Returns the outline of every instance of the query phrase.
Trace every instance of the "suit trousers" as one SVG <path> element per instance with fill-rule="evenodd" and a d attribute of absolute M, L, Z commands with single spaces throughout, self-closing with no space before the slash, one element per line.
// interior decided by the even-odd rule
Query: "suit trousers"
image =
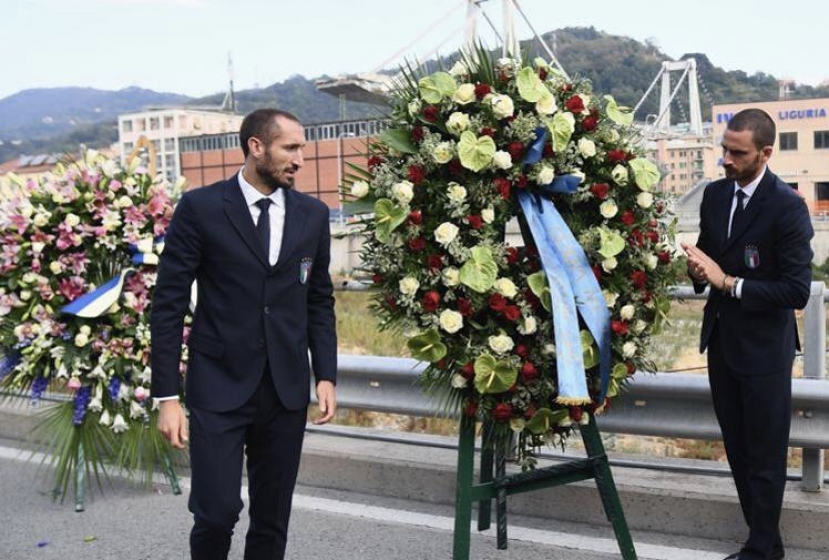
<path fill-rule="evenodd" d="M 242 509 L 241 488 L 243 455 L 247 455 L 247 467 L 250 525 L 246 536 L 244 560 L 280 560 L 284 558 L 293 492 L 298 471 L 307 413 L 305 408 L 298 411 L 288 410 L 281 404 L 267 369 L 252 397 L 241 408 L 226 412 L 216 412 L 190 408 L 190 450 L 192 485 L 188 506 L 195 520 L 190 536 L 191 560 L 226 560 L 230 548 L 233 531 Z"/>
<path fill-rule="evenodd" d="M 708 350 L 709 377 L 714 407 L 722 433 L 727 456 L 745 520 L 749 528 L 749 536 L 741 552 L 741 558 L 765 560 L 773 550 L 782 550 L 783 546 L 779 530 L 779 523 L 786 480 L 788 444 L 791 418 L 791 370 L 765 375 L 757 375 L 733 369 L 727 365 L 715 328 Z"/>

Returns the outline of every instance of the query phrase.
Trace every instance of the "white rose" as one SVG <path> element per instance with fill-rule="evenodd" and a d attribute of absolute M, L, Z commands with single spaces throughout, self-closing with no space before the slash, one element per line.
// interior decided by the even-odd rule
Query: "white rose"
<path fill-rule="evenodd" d="M 648 323 L 643 320 L 639 319 L 632 324 L 631 330 L 638 335 L 642 333 L 646 328 Z"/>
<path fill-rule="evenodd" d="M 595 143 L 591 140 L 587 138 L 581 138 L 578 142 L 578 149 L 582 156 L 586 158 L 592 157 L 596 155 L 596 148 Z"/>
<path fill-rule="evenodd" d="M 613 199 L 608 199 L 601 203 L 600 208 L 600 212 L 603 217 L 607 219 L 612 218 L 617 215 L 618 211 L 618 207 Z"/>
<path fill-rule="evenodd" d="M 546 93 L 536 102 L 535 107 L 537 113 L 544 115 L 550 115 L 556 112 L 558 109 L 555 98 L 551 93 Z"/>
<path fill-rule="evenodd" d="M 499 169 L 506 170 L 511 168 L 513 164 L 511 156 L 508 152 L 500 150 L 495 152 L 493 159 L 493 163 L 495 167 Z"/>
<path fill-rule="evenodd" d="M 607 272 L 612 272 L 618 265 L 618 260 L 614 257 L 610 257 L 603 260 L 601 264 L 603 270 Z"/>
<path fill-rule="evenodd" d="M 495 217 L 495 213 L 493 207 L 489 207 L 482 209 L 481 214 L 482 219 L 485 223 L 490 224 L 494 221 Z"/>
<path fill-rule="evenodd" d="M 119 197 L 115 204 L 119 208 L 128 208 L 133 206 L 133 202 L 131 198 L 126 195 L 122 195 L 124 196 Z"/>
<path fill-rule="evenodd" d="M 629 358 L 634 356 L 637 350 L 637 346 L 633 341 L 629 341 L 623 344 L 622 353 L 624 357 Z"/>
<path fill-rule="evenodd" d="M 605 299 L 608 308 L 613 308 L 619 296 L 619 294 L 607 291 L 608 290 L 603 290 L 603 295 Z"/>
<path fill-rule="evenodd" d="M 467 189 L 455 182 L 450 182 L 447 186 L 447 197 L 449 201 L 456 205 L 460 205 L 466 200 L 467 194 Z"/>
<path fill-rule="evenodd" d="M 33 219 L 33 224 L 38 227 L 43 227 L 47 225 L 51 215 L 50 213 L 38 212 Z"/>
<path fill-rule="evenodd" d="M 537 321 L 534 316 L 523 316 L 517 327 L 517 329 L 520 334 L 528 335 L 533 334 L 537 331 Z"/>
<path fill-rule="evenodd" d="M 648 270 L 655 270 L 658 265 L 658 258 L 656 255 L 650 254 L 646 259 L 645 265 Z"/>
<path fill-rule="evenodd" d="M 91 334 L 91 327 L 88 325 L 84 325 L 79 328 L 79 332 L 84 334 L 87 335 L 87 336 Z"/>
<path fill-rule="evenodd" d="M 503 354 L 512 350 L 514 346 L 512 339 L 506 335 L 502 334 L 500 335 L 492 336 L 488 337 L 488 346 L 494 351 L 499 354 Z"/>
<path fill-rule="evenodd" d="M 409 115 L 413 117 L 417 116 L 420 112 L 422 107 L 421 101 L 418 99 L 414 99 L 409 102 L 407 107 Z"/>
<path fill-rule="evenodd" d="M 89 337 L 83 333 L 77 333 L 74 339 L 74 344 L 78 347 L 82 347 L 86 346 L 89 342 Z"/>
<path fill-rule="evenodd" d="M 22 284 L 31 284 L 36 281 L 37 276 L 35 273 L 31 272 L 27 272 L 22 275 L 21 280 Z"/>
<path fill-rule="evenodd" d="M 450 222 L 444 222 L 437 227 L 434 232 L 435 240 L 442 245 L 446 246 L 452 242 L 457 236 L 459 232 L 459 228 Z"/>
<path fill-rule="evenodd" d="M 434 161 L 440 164 L 445 164 L 452 160 L 454 152 L 451 142 L 441 142 L 435 146 L 432 152 L 432 157 Z"/>
<path fill-rule="evenodd" d="M 517 288 L 511 279 L 507 278 L 498 278 L 494 285 L 495 290 L 500 294 L 505 297 L 511 299 L 515 297 L 518 292 Z"/>
<path fill-rule="evenodd" d="M 454 287 L 460 284 L 459 271 L 456 267 L 447 267 L 443 269 L 441 274 L 443 283 L 448 287 Z"/>
<path fill-rule="evenodd" d="M 470 118 L 467 114 L 460 112 L 453 112 L 446 121 L 446 129 L 452 134 L 459 135 L 469 127 Z"/>
<path fill-rule="evenodd" d="M 640 192 L 637 196 L 636 200 L 638 205 L 643 208 L 650 208 L 653 203 L 653 195 L 649 192 Z"/>
<path fill-rule="evenodd" d="M 451 334 L 458 332 L 463 326 L 463 316 L 458 311 L 447 309 L 442 311 L 439 317 L 439 323 L 441 328 L 448 333 Z"/>
<path fill-rule="evenodd" d="M 408 204 L 413 199 L 413 185 L 410 181 L 404 180 L 393 185 L 391 190 L 393 195 L 397 200 L 399 202 L 404 205 Z"/>
<path fill-rule="evenodd" d="M 470 83 L 465 83 L 460 85 L 453 95 L 452 100 L 460 105 L 465 105 L 475 100 L 476 97 L 475 92 L 475 85 Z"/>
<path fill-rule="evenodd" d="M 361 198 L 367 195 L 369 191 L 369 184 L 365 181 L 357 181 L 352 183 L 350 189 L 350 194 L 356 198 Z"/>
<path fill-rule="evenodd" d="M 459 374 L 454 374 L 451 379 L 451 385 L 453 388 L 460 389 L 464 388 L 469 384 L 466 378 Z"/>
<path fill-rule="evenodd" d="M 71 213 L 65 216 L 64 222 L 71 227 L 74 227 L 80 224 L 80 217 L 75 214 Z"/>
<path fill-rule="evenodd" d="M 635 311 L 635 307 L 629 304 L 622 307 L 620 311 L 620 317 L 624 320 L 628 321 L 634 317 Z"/>
<path fill-rule="evenodd" d="M 418 280 L 415 277 L 407 276 L 400 280 L 399 285 L 399 291 L 404 295 L 414 295 L 418 290 L 420 285 Z"/>
<path fill-rule="evenodd" d="M 514 102 L 508 95 L 500 94 L 494 94 L 490 96 L 489 100 L 494 114 L 497 118 L 502 119 L 512 116 L 514 113 Z"/>
<path fill-rule="evenodd" d="M 456 77 L 460 76 L 464 76 L 469 74 L 469 70 L 463 62 L 459 60 L 455 62 L 455 63 L 449 71 L 449 74 Z"/>
<path fill-rule="evenodd" d="M 547 185 L 553 182 L 555 175 L 555 170 L 551 167 L 544 164 L 538 172 L 537 183 L 540 185 Z"/>
<path fill-rule="evenodd" d="M 628 170 L 625 166 L 621 164 L 617 164 L 613 169 L 611 173 L 613 179 L 617 184 L 622 186 L 627 185 L 629 177 L 628 176 Z"/>
<path fill-rule="evenodd" d="M 19 294 L 20 299 L 23 301 L 28 301 L 32 296 L 32 292 L 29 290 L 22 290 Z"/>

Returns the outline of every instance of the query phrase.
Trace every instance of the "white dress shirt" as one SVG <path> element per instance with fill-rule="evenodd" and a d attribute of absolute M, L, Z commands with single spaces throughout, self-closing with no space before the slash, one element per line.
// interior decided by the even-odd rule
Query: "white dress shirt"
<path fill-rule="evenodd" d="M 277 262 L 280 252 L 285 220 L 285 193 L 283 188 L 278 188 L 268 196 L 272 202 L 269 206 L 270 236 L 269 251 L 269 264 L 273 265 Z M 259 200 L 266 197 L 245 180 L 241 168 L 238 174 L 238 180 L 254 225 L 256 224 L 261 210 L 256 204 Z"/>

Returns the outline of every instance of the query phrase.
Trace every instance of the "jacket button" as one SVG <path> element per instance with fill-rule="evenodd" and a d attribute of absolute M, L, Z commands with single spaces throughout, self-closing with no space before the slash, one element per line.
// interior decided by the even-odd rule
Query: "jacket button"
<path fill-rule="evenodd" d="M 270 313 L 270 308 L 268 306 L 264 306 L 263 309 L 264 314 L 266 314 L 266 315 Z"/>

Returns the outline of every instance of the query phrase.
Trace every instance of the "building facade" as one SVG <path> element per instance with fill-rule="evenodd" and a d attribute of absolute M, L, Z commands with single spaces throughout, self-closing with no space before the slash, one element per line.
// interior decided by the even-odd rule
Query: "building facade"
<path fill-rule="evenodd" d="M 227 133 L 239 130 L 244 116 L 224 112 L 178 108 L 179 109 L 153 109 L 143 112 L 120 115 L 118 121 L 119 138 L 118 143 L 122 164 L 134 156 L 139 155 L 146 158 L 146 164 L 152 173 L 160 173 L 172 183 L 181 175 L 181 155 L 179 149 L 181 138 Z"/>
<path fill-rule="evenodd" d="M 783 180 L 801 193 L 814 216 L 823 218 L 829 215 L 829 98 L 816 99 L 787 99 L 770 102 L 738 103 L 712 105 L 714 143 L 719 146 L 728 121 L 734 114 L 743 109 L 753 107 L 766 111 L 777 124 L 777 138 L 769 168 Z M 717 161 L 718 177 L 724 176 L 720 154 Z"/>

